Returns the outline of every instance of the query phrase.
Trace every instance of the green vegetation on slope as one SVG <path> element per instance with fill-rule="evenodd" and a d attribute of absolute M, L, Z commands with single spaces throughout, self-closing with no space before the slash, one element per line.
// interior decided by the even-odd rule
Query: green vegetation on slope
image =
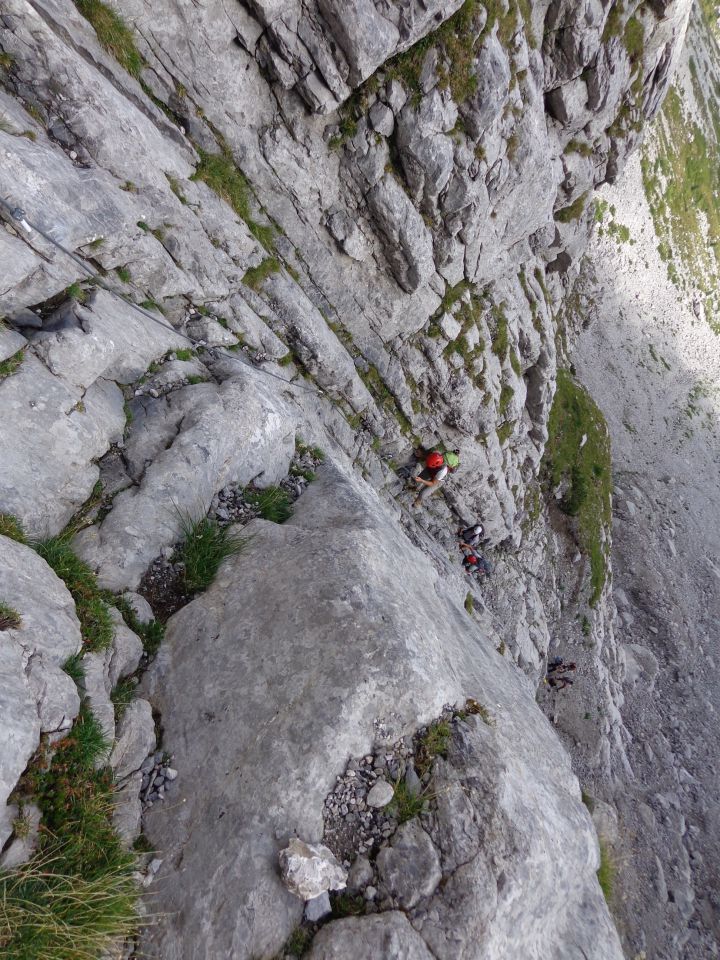
<path fill-rule="evenodd" d="M 100 0 L 74 0 L 79 11 L 92 25 L 100 43 L 132 75 L 138 78 L 143 66 L 143 61 L 137 49 L 132 31 L 118 13 L 105 3 Z"/>
<path fill-rule="evenodd" d="M 136 931 L 136 887 L 132 874 L 135 866 L 134 857 L 124 849 L 112 826 L 112 776 L 108 767 L 96 768 L 107 756 L 108 748 L 99 725 L 85 704 L 69 734 L 55 745 L 55 754 L 49 765 L 40 758 L 28 774 L 26 786 L 41 808 L 42 820 L 38 851 L 29 862 L 12 871 L 0 874 L 0 946 L 6 960 L 96 960 L 118 939 L 129 937 Z"/>
<path fill-rule="evenodd" d="M 211 154 L 199 148 L 200 163 L 190 179 L 195 181 L 200 180 L 204 182 L 219 196 L 227 202 L 241 219 L 245 222 L 253 236 L 270 252 L 273 248 L 274 231 L 271 226 L 260 224 L 252 216 L 251 191 L 247 180 L 235 163 L 229 148 L 225 146 L 221 154 Z"/>
<path fill-rule="evenodd" d="M 195 521 L 190 515 L 181 514 L 181 528 L 183 541 L 180 551 L 180 558 L 184 564 L 184 584 L 189 591 L 205 590 L 212 582 L 221 564 L 226 558 L 238 554 L 246 544 L 247 540 L 231 532 L 228 528 L 220 526 L 215 519 L 204 517 Z"/>
<path fill-rule="evenodd" d="M 90 650 L 106 649 L 112 641 L 113 627 L 108 606 L 98 585 L 96 576 L 85 562 L 73 552 L 68 535 L 61 535 L 32 544 L 37 552 L 48 564 L 65 584 L 70 592 L 75 602 L 77 616 L 80 621 L 82 639 Z"/>
<path fill-rule="evenodd" d="M 611 457 L 609 436 L 603 415 L 586 390 L 574 380 L 566 370 L 558 370 L 557 388 L 548 424 L 549 436 L 545 453 L 547 474 L 552 488 L 563 482 L 569 484 L 560 505 L 563 511 L 577 520 L 578 539 L 581 547 L 589 559 L 591 571 L 591 592 L 590 603 L 593 607 L 599 599 L 607 576 L 607 549 L 605 538 L 611 523 Z"/>
<path fill-rule="evenodd" d="M 720 204 L 720 164 L 718 160 L 718 144 L 720 140 L 720 122 L 715 104 L 705 104 L 713 113 L 714 137 L 684 111 L 679 91 L 673 86 L 666 97 L 654 135 L 643 148 L 642 171 L 645 191 L 659 242 L 659 253 L 667 265 L 669 278 L 681 289 L 698 289 L 704 293 L 706 317 L 714 331 L 720 333 Z"/>

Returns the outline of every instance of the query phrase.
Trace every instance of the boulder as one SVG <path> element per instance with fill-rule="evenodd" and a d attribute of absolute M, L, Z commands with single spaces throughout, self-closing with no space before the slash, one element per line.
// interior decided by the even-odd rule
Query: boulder
<path fill-rule="evenodd" d="M 368 792 L 366 801 L 369 806 L 375 808 L 381 808 L 386 806 L 392 801 L 394 794 L 393 787 L 384 780 L 378 779 Z"/>
<path fill-rule="evenodd" d="M 287 847 L 280 852 L 279 859 L 282 879 L 289 891 L 305 901 L 311 901 L 319 897 L 328 890 L 340 890 L 345 888 L 347 877 L 346 871 L 328 848 L 321 844 L 309 844 L 296 837 L 291 839 Z"/>
<path fill-rule="evenodd" d="M 376 859 L 378 873 L 386 891 L 404 911 L 415 907 L 419 901 L 432 895 L 442 877 L 438 854 L 429 836 L 416 818 L 399 827 L 392 839 L 391 845 L 380 850 Z"/>
<path fill-rule="evenodd" d="M 323 927 L 314 938 L 307 960 L 345 960 L 351 956 L 354 960 L 378 960 L 382 957 L 394 960 L 433 960 L 433 956 L 420 935 L 414 930 L 405 914 L 398 911 L 389 911 L 381 914 L 358 918 L 350 918 L 334 922 Z"/>
<path fill-rule="evenodd" d="M 144 699 L 135 699 L 127 707 L 117 729 L 117 739 L 111 753 L 109 762 L 116 779 L 120 783 L 138 770 L 149 753 L 155 748 L 156 742 L 155 727 L 150 704 Z"/>

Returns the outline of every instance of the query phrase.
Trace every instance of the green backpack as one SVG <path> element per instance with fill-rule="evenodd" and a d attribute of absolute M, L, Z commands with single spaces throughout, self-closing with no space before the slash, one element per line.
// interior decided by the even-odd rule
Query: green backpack
<path fill-rule="evenodd" d="M 447 451 L 443 453 L 445 462 L 450 472 L 455 471 L 458 467 L 460 461 L 458 455 L 453 452 L 447 452 Z"/>

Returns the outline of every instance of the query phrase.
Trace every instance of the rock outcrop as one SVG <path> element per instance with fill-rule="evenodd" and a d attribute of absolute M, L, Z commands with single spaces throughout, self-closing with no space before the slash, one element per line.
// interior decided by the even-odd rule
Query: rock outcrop
<path fill-rule="evenodd" d="M 252 539 L 241 555 L 225 563 L 213 587 L 170 619 L 166 641 L 146 678 L 146 694 L 164 717 L 164 737 L 174 746 L 179 769 L 204 771 L 194 782 L 182 781 L 173 798 L 177 815 L 155 808 L 145 817 L 150 840 L 165 855 L 155 896 L 162 916 L 182 915 L 182 930 L 164 919 L 149 928 L 143 946 L 149 956 L 183 956 L 186 944 L 202 937 L 208 954 L 273 955 L 301 918 L 302 904 L 283 890 L 276 873 L 276 855 L 292 836 L 321 840 L 323 800 L 348 755 L 363 754 L 384 726 L 390 743 L 440 712 L 445 702 L 464 702 L 470 695 L 488 707 L 494 726 L 472 717 L 462 728 L 448 762 L 433 783 L 438 812 L 429 836 L 409 824 L 398 832 L 378 869 L 389 892 L 410 915 L 412 927 L 391 913 L 355 922 L 360 942 L 381 943 L 392 929 L 402 955 L 425 941 L 434 956 L 506 957 L 508 950 L 531 957 L 541 941 L 544 957 L 563 956 L 569 938 L 598 960 L 622 955 L 594 874 L 598 865 L 596 841 L 575 779 L 551 729 L 534 703 L 531 688 L 496 651 L 494 638 L 478 628 L 462 607 L 463 583 L 446 560 L 440 575 L 426 556 L 410 544 L 376 496 L 335 466 L 327 466 L 298 504 L 294 518 L 282 526 L 256 520 L 246 528 Z M 316 956 L 343 956 L 347 920 L 327 928 Z M 414 877 L 407 847 L 423 840 L 435 865 Z M 303 581 L 303 602 L 287 587 L 303 569 L 314 573 Z"/>

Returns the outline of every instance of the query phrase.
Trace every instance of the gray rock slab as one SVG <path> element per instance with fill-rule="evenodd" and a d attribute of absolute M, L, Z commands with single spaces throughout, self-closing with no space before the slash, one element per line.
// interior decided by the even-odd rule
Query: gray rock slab
<path fill-rule="evenodd" d="M 142 774 L 137 771 L 130 775 L 120 789 L 116 790 L 114 797 L 113 824 L 121 839 L 129 847 L 141 832 L 142 804 L 140 798 L 140 793 L 142 781 Z"/>
<path fill-rule="evenodd" d="M 101 585 L 114 590 L 135 588 L 152 560 L 166 547 L 172 546 L 180 537 L 182 513 L 198 517 L 204 515 L 216 493 L 230 482 L 246 485 L 252 481 L 267 486 L 278 482 L 287 472 L 295 441 L 294 415 L 287 404 L 259 373 L 240 373 L 218 388 L 209 384 L 190 385 L 173 395 L 173 404 L 181 404 L 186 413 L 179 433 L 170 446 L 154 458 L 144 473 L 139 487 L 124 491 L 115 498 L 111 512 L 100 525 L 81 532 L 74 541 L 79 552 L 99 574 Z"/>
<path fill-rule="evenodd" d="M 122 596 L 122 599 L 128 603 L 141 624 L 145 624 L 149 623 L 155 619 L 153 611 L 148 601 L 141 595 L 127 590 Z"/>
<path fill-rule="evenodd" d="M 114 608 L 110 608 L 110 614 L 114 624 L 112 644 L 110 650 L 110 658 L 108 666 L 108 679 L 111 690 L 115 687 L 119 680 L 135 672 L 140 662 L 143 651 L 143 645 L 141 639 L 127 627 L 120 613 Z"/>
<path fill-rule="evenodd" d="M 355 960 L 378 960 L 382 957 L 397 960 L 433 960 L 433 956 L 420 935 L 413 929 L 404 913 L 396 911 L 390 911 L 381 914 L 335 921 L 328 924 L 316 935 L 308 956 L 309 960 L 344 960 L 350 956 Z"/>
<path fill-rule="evenodd" d="M 62 327 L 58 330 L 39 333 L 33 340 L 33 348 L 52 372 L 74 386 L 85 388 L 101 377 L 124 383 L 132 382 L 144 373 L 151 362 L 173 349 L 187 347 L 187 341 L 175 332 L 163 315 L 157 312 L 147 311 L 147 316 L 100 288 L 93 295 L 86 305 L 75 303 L 72 310 L 68 310 Z"/>
<path fill-rule="evenodd" d="M 391 845 L 380 850 L 376 859 L 377 869 L 385 890 L 403 910 L 411 910 L 421 900 L 432 895 L 442 877 L 438 854 L 428 834 L 423 828 L 419 820 L 415 818 L 400 826 L 391 841 Z"/>
<path fill-rule="evenodd" d="M 470 926 L 462 941 L 473 945 L 472 957 L 484 957 L 487 944 L 504 943 L 486 956 L 504 958 L 517 942 L 519 956 L 538 929 L 532 921 L 516 931 L 532 876 L 540 869 L 543 879 L 528 918 L 556 903 L 559 914 L 584 930 L 583 909 L 597 925 L 597 949 L 585 949 L 592 960 L 619 960 L 621 953 L 595 877 L 598 847 L 566 755 L 522 678 L 463 610 L 466 585 L 447 569 L 440 575 L 428 558 L 412 546 L 373 493 L 332 464 L 326 464 L 296 506 L 294 517 L 282 526 L 256 520 L 245 529 L 251 540 L 243 553 L 224 564 L 210 589 L 170 619 L 165 642 L 146 675 L 144 692 L 162 715 L 164 741 L 179 768 L 195 774 L 178 780 L 181 802 L 172 818 L 154 806 L 145 816 L 148 837 L 172 864 L 182 853 L 182 870 L 170 869 L 157 895 L 161 919 L 144 937 L 143 949 L 151 956 L 189 956 L 182 945 L 194 942 L 202 927 L 208 951 L 245 957 L 278 951 L 300 917 L 300 904 L 282 886 L 276 867 L 278 853 L 292 836 L 321 839 L 323 801 L 350 756 L 364 755 L 375 739 L 375 718 L 390 716 L 399 736 L 440 714 L 443 704 L 472 696 L 491 707 L 497 725 L 473 724 L 474 777 L 485 771 L 504 771 L 480 779 L 476 795 L 480 814 L 485 793 L 521 826 L 513 842 L 513 870 L 498 909 L 494 867 L 479 853 L 467 896 L 462 875 L 457 878 L 452 900 L 437 902 L 436 938 L 439 944 L 467 910 Z M 303 602 L 286 586 L 303 569 L 313 573 L 302 580 Z M 554 844 L 559 822 L 567 823 L 571 846 Z M 209 911 L 217 918 L 210 933 L 202 926 Z M 171 918 L 180 913 L 185 920 L 181 931 Z M 415 950 L 419 939 L 411 932 L 406 937 Z M 485 903 L 492 923 L 483 922 Z M 301 752 L 301 766 L 290 760 Z M 401 589 L 395 573 L 403 569 Z"/>
<path fill-rule="evenodd" d="M 0 492 L 0 511 L 19 517 L 30 535 L 44 537 L 59 532 L 77 509 L 89 496 L 99 475 L 95 461 L 104 454 L 114 439 L 121 437 L 125 422 L 122 394 L 115 384 L 105 380 L 97 380 L 85 393 L 55 376 L 32 352 L 28 352 L 21 366 L 13 375 L 0 380 L 0 402 L 6 414 L 0 434 L 0 461 L 3 465 L 3 483 Z"/>
<path fill-rule="evenodd" d="M 148 754 L 155 748 L 156 742 L 155 727 L 150 704 L 144 699 L 135 699 L 127 707 L 117 729 L 117 738 L 110 757 L 110 763 L 117 781 L 121 782 L 139 769 Z"/>

